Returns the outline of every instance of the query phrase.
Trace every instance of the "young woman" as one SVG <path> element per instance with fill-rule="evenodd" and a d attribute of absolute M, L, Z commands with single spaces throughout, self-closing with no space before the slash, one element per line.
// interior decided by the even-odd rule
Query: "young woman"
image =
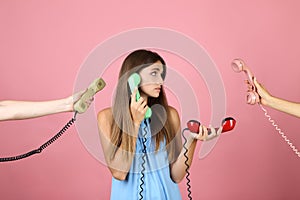
<path fill-rule="evenodd" d="M 119 78 L 114 99 L 113 107 L 104 109 L 98 113 L 98 124 L 101 142 L 107 165 L 113 177 L 112 180 L 111 199 L 168 199 L 175 200 L 181 198 L 177 183 L 183 179 L 186 173 L 185 157 L 181 155 L 185 152 L 182 147 L 180 121 L 177 110 L 168 105 L 163 85 L 163 82 L 166 75 L 166 68 L 165 61 L 157 53 L 146 50 L 136 50 L 127 56 L 123 63 L 119 74 Z M 187 152 L 189 166 L 191 165 L 197 139 L 204 140 L 207 136 L 207 128 L 201 125 L 199 134 L 191 135 L 187 137 L 188 154 Z M 138 73 L 142 79 L 138 89 L 136 87 L 132 94 L 127 83 L 128 77 L 134 73 Z M 150 106 L 152 110 L 152 115 L 150 119 L 145 119 L 145 113 Z M 141 98 L 136 100 L 136 92 L 139 91 Z"/>

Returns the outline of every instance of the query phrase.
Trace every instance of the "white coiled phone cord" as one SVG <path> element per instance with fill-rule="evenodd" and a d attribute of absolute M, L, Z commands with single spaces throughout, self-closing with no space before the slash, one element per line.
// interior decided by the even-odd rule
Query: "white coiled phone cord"
<path fill-rule="evenodd" d="M 281 136 L 286 142 L 299 158 L 300 158 L 300 153 L 299 151 L 292 143 L 287 137 L 281 130 L 275 122 L 267 112 L 265 108 L 260 104 L 259 105 L 264 112 L 266 117 L 267 117 L 269 121 L 275 128 Z"/>

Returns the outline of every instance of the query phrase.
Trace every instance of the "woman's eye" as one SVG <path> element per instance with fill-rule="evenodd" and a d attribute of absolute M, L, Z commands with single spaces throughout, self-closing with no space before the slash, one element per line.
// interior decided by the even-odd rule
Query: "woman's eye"
<path fill-rule="evenodd" d="M 155 71 L 151 72 L 152 77 L 153 76 L 156 76 L 158 74 L 156 73 L 158 72 Z"/>

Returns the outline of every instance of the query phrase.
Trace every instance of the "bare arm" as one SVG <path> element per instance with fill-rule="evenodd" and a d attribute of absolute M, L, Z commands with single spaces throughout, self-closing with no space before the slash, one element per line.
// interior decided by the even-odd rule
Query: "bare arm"
<path fill-rule="evenodd" d="M 300 103 L 293 102 L 289 101 L 276 97 L 272 96 L 264 87 L 264 86 L 259 83 L 258 83 L 256 79 L 254 79 L 254 82 L 257 89 L 257 91 L 261 98 L 261 102 L 262 104 L 270 107 L 280 111 L 297 117 L 300 118 Z"/>
<path fill-rule="evenodd" d="M 83 92 L 79 92 L 73 96 L 70 96 L 66 98 L 57 100 L 47 101 L 16 101 L 10 100 L 0 101 L 0 121 L 5 120 L 18 120 L 23 119 L 34 118 L 43 116 L 53 114 L 64 112 L 68 112 L 73 111 L 73 104 L 79 99 Z"/>
<path fill-rule="evenodd" d="M 186 169 L 187 167 L 185 163 L 186 159 L 185 155 L 184 154 L 186 150 L 183 147 L 180 153 L 180 154 L 175 162 L 170 165 L 171 175 L 172 180 L 177 183 L 178 183 L 183 179 L 186 174 Z M 188 150 L 187 149 L 187 153 L 188 161 L 187 162 L 189 166 L 191 166 L 197 142 L 197 139 L 202 139 L 206 138 L 207 136 L 207 130 L 204 126 L 200 126 L 200 133 L 204 133 L 199 135 L 199 138 L 196 138 L 190 134 L 189 134 L 185 137 L 187 138 L 187 142 L 185 145 Z M 172 123 L 174 126 L 175 124 L 176 130 L 180 131 L 180 120 L 177 111 L 173 108 L 171 113 Z M 178 131 L 177 135 L 181 137 L 181 135 Z"/>
<path fill-rule="evenodd" d="M 129 152 L 125 150 L 124 145 L 126 141 L 122 140 L 121 146 L 116 147 L 112 144 L 111 140 L 112 136 L 112 130 L 113 116 L 111 108 L 105 109 L 98 113 L 98 126 L 100 135 L 101 143 L 105 158 L 109 169 L 113 177 L 119 180 L 125 180 L 129 171 L 134 157 L 136 144 L 136 140 L 141 122 L 144 120 L 145 113 L 148 107 L 142 96 L 136 103 L 135 98 L 137 89 L 131 94 L 131 103 L 130 108 L 132 119 L 134 125 L 133 136 L 134 141 L 133 148 L 134 146 L 133 152 Z"/>
<path fill-rule="evenodd" d="M 125 180 L 131 166 L 134 154 L 134 152 L 132 153 L 126 152 L 128 151 L 123 150 L 122 145 L 119 148 L 115 149 L 116 147 L 112 144 L 111 139 L 111 128 L 113 120 L 113 116 L 110 108 L 100 111 L 98 114 L 98 125 L 101 143 L 102 148 L 105 158 L 107 166 L 109 169 L 113 177 L 119 180 Z M 136 127 L 135 132 L 136 130 L 136 135 L 137 134 L 139 127 Z M 116 151 L 113 157 L 114 150 L 116 150 Z M 135 142 L 136 144 L 136 139 Z"/>

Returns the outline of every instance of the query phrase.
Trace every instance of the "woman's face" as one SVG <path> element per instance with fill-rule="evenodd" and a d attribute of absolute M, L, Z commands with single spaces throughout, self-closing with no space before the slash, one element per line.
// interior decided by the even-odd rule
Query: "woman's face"
<path fill-rule="evenodd" d="M 158 98 L 161 91 L 161 87 L 163 84 L 163 80 L 162 76 L 163 70 L 163 66 L 161 62 L 159 61 L 157 61 L 157 62 L 141 70 L 139 74 L 140 74 L 141 78 L 140 91 L 148 96 Z"/>

